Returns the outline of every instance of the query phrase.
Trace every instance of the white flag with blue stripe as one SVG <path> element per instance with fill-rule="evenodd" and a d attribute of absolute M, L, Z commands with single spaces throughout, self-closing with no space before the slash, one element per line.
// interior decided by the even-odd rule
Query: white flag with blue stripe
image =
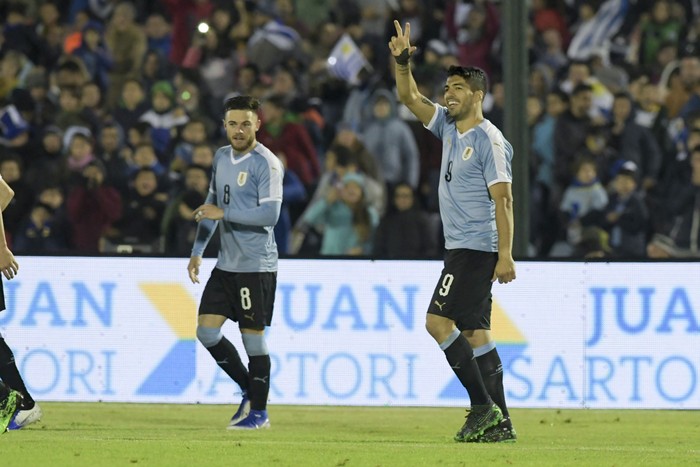
<path fill-rule="evenodd" d="M 349 34 L 344 33 L 334 47 L 329 56 L 327 62 L 328 69 L 331 74 L 352 84 L 359 84 L 358 76 L 360 71 L 365 67 L 371 70 L 371 67 L 365 58 L 362 52 L 352 39 Z"/>

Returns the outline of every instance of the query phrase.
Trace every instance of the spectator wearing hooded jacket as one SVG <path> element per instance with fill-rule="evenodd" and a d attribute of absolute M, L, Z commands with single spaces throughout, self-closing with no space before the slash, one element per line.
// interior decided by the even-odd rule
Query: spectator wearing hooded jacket
<path fill-rule="evenodd" d="M 33 191 L 37 192 L 48 183 L 52 184 L 59 185 L 66 179 L 67 169 L 64 158 L 63 143 L 63 132 L 56 126 L 50 125 L 45 127 L 39 137 L 40 141 L 34 153 L 34 158 L 28 165 L 26 175 L 26 179 Z"/>
<path fill-rule="evenodd" d="M 311 226 L 318 226 L 323 233 L 320 255 L 366 255 L 372 252 L 373 239 L 374 233 L 379 222 L 379 216 L 374 208 L 368 204 L 365 198 L 365 177 L 357 173 L 348 173 L 343 178 L 341 184 L 338 188 L 333 187 L 325 197 L 312 203 L 302 217 L 299 229 L 293 236 L 298 238 Z M 295 239 L 292 244 L 301 243 Z M 296 245 L 291 250 L 296 252 Z"/>
<path fill-rule="evenodd" d="M 404 181 L 410 185 L 414 190 L 418 188 L 420 167 L 420 161 L 417 143 L 409 125 L 398 117 L 396 99 L 392 93 L 385 89 L 376 90 L 370 101 L 370 106 L 372 114 L 362 134 L 362 138 L 366 147 L 377 158 L 385 181 L 387 185 L 387 193 L 393 192 L 393 187 L 400 182 Z"/>

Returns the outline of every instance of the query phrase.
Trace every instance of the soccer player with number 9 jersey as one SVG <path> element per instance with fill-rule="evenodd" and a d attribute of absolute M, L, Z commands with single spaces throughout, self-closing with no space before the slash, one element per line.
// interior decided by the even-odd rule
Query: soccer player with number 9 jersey
<path fill-rule="evenodd" d="M 469 394 L 471 406 L 464 424 L 454 437 L 457 442 L 492 442 L 515 441 L 516 437 L 505 402 L 502 364 L 490 332 L 492 282 L 507 283 L 515 279 L 515 265 L 512 257 L 513 225 L 512 175 L 511 164 L 513 149 L 500 130 L 484 117 L 482 107 L 488 84 L 484 71 L 478 68 L 454 66 L 450 67 L 444 88 L 444 106 L 434 104 L 419 92 L 410 68 L 410 58 L 416 48 L 410 45 L 410 23 L 403 27 L 395 20 L 396 33 L 388 44 L 395 61 L 396 80 L 399 98 L 434 135 L 442 140 L 443 147 L 438 195 L 446 249 L 444 267 L 427 311 L 426 328 L 439 345 L 452 369 Z"/>

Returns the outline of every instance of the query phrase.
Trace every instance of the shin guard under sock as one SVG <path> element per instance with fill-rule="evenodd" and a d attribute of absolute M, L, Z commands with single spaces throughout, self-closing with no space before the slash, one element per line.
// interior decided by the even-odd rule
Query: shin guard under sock
<path fill-rule="evenodd" d="M 265 410 L 266 408 L 270 385 L 270 376 L 271 362 L 269 354 L 259 356 L 249 356 L 249 390 L 248 395 L 251 402 L 251 410 Z"/>
<path fill-rule="evenodd" d="M 483 405 L 490 404 L 491 400 L 482 380 L 480 372 L 471 347 L 466 338 L 460 333 L 448 347 L 443 350 L 450 365 L 456 375 L 469 394 L 472 405 Z"/>
<path fill-rule="evenodd" d="M 491 398 L 502 411 L 504 418 L 509 417 L 505 399 L 503 383 L 503 370 L 501 360 L 495 347 L 487 353 L 476 358 L 483 382 Z"/>
<path fill-rule="evenodd" d="M 215 346 L 207 347 L 207 349 L 221 369 L 239 385 L 242 391 L 247 391 L 249 384 L 249 379 L 248 370 L 242 362 L 240 356 L 235 347 L 227 338 L 223 337 Z"/>

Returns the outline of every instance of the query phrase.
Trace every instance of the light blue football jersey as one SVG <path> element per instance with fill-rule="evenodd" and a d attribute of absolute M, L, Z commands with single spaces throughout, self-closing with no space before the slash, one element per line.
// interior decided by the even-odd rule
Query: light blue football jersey
<path fill-rule="evenodd" d="M 496 183 L 503 182 L 512 183 L 512 166 L 513 148 L 497 127 L 485 119 L 477 126 L 462 134 L 458 132 L 454 119 L 450 117 L 446 107 L 435 104 L 436 110 L 426 128 L 442 140 L 441 176 L 439 182 L 439 204 L 444 233 L 446 249 L 459 249 L 464 248 L 488 252 L 497 252 L 498 236 L 495 219 L 495 203 L 490 197 L 488 187 Z"/>
<path fill-rule="evenodd" d="M 224 209 L 247 210 L 256 208 L 263 203 L 277 201 L 281 203 L 283 195 L 283 167 L 280 160 L 264 145 L 258 143 L 251 151 L 242 155 L 233 153 L 231 146 L 225 146 L 218 149 L 214 158 L 210 191 L 216 201 L 216 205 Z M 251 226 L 223 220 L 218 221 L 218 227 L 221 243 L 216 267 L 228 272 L 277 272 L 278 252 L 273 230 L 275 225 L 263 226 Z"/>

